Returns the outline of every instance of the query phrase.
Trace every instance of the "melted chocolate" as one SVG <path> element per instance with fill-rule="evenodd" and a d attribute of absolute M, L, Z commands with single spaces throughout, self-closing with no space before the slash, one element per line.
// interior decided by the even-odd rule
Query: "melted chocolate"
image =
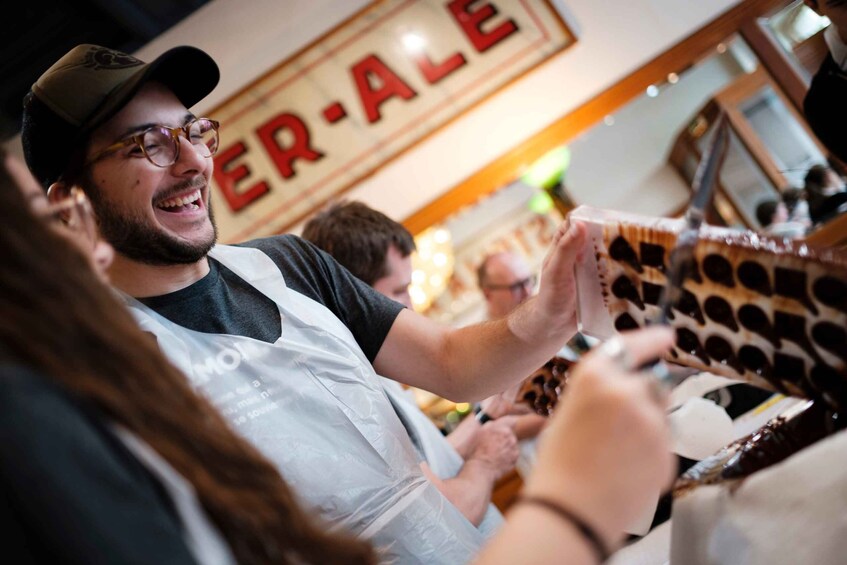
<path fill-rule="evenodd" d="M 643 268 L 639 262 L 634 250 L 626 240 L 621 236 L 617 236 L 610 246 L 609 252 L 610 257 L 614 260 L 628 264 L 634 268 L 639 273 L 643 273 Z"/>
<path fill-rule="evenodd" d="M 640 259 L 642 265 L 654 267 L 663 272 L 666 270 L 664 258 L 665 254 L 665 248 L 660 245 L 641 242 L 640 245 Z"/>
<path fill-rule="evenodd" d="M 814 325 L 811 332 L 813 340 L 824 349 L 838 356 L 847 362 L 847 332 L 843 327 L 827 321 L 823 321 Z"/>
<path fill-rule="evenodd" d="M 807 276 L 804 272 L 786 268 L 776 267 L 774 271 L 774 292 L 779 295 L 797 300 L 813 313 L 817 316 L 818 310 L 810 298 L 807 292 Z"/>
<path fill-rule="evenodd" d="M 549 381 L 545 382 L 543 387 L 545 392 L 555 392 L 557 388 L 562 383 L 558 379 L 552 378 Z"/>
<path fill-rule="evenodd" d="M 642 288 L 643 300 L 645 304 L 658 305 L 664 288 L 664 286 L 651 283 L 646 281 L 642 281 Z"/>
<path fill-rule="evenodd" d="M 706 276 L 713 281 L 728 287 L 733 288 L 735 285 L 732 266 L 727 259 L 720 255 L 714 254 L 710 254 L 703 260 L 703 269 Z"/>
<path fill-rule="evenodd" d="M 798 385 L 803 389 L 807 389 L 804 383 L 805 369 L 805 363 L 803 359 L 795 356 L 777 352 L 774 352 L 774 364 L 773 377 L 779 381 L 787 381 Z"/>
<path fill-rule="evenodd" d="M 835 309 L 847 312 L 847 283 L 841 280 L 829 276 L 825 276 L 818 279 L 813 286 L 813 292 L 815 297 L 823 304 Z"/>
<path fill-rule="evenodd" d="M 567 373 L 572 363 L 566 359 L 557 356 L 550 360 L 542 367 L 524 381 L 519 396 L 525 402 L 538 414 L 546 416 L 551 414 L 567 381 Z"/>
<path fill-rule="evenodd" d="M 847 375 L 838 372 L 831 367 L 826 365 L 818 365 L 812 368 L 810 376 L 812 384 L 821 391 L 824 398 L 829 404 L 841 410 L 847 405 Z"/>
<path fill-rule="evenodd" d="M 707 316 L 718 324 L 728 327 L 733 331 L 737 332 L 739 328 L 734 316 L 733 310 L 729 303 L 721 297 L 715 296 L 711 296 L 704 302 L 704 309 Z"/>
<path fill-rule="evenodd" d="M 720 363 L 730 366 L 741 376 L 744 372 L 744 368 L 736 356 L 729 342 L 721 337 L 712 335 L 705 341 L 705 349 L 708 355 Z"/>
<path fill-rule="evenodd" d="M 740 448 L 725 464 L 721 473 L 721 478 L 728 479 L 748 476 L 757 471 L 779 462 L 827 435 L 831 430 L 830 417 L 825 407 L 813 403 L 809 408 L 793 419 L 776 418 L 746 438 L 739 442 Z"/>
<path fill-rule="evenodd" d="M 699 358 L 704 365 L 711 366 L 711 361 L 705 350 L 702 346 L 696 334 L 687 328 L 677 328 L 676 333 L 677 338 L 676 345 L 683 351 Z"/>
<path fill-rule="evenodd" d="M 627 275 L 621 275 L 613 283 L 611 288 L 613 295 L 620 299 L 625 299 L 635 305 L 641 310 L 645 309 L 644 303 L 638 293 L 638 290 Z"/>
<path fill-rule="evenodd" d="M 639 325 L 637 321 L 627 312 L 624 312 L 617 317 L 614 324 L 617 331 L 621 332 L 629 330 L 638 329 Z"/>
<path fill-rule="evenodd" d="M 781 338 L 796 343 L 814 359 L 819 362 L 821 362 L 820 356 L 811 343 L 806 333 L 806 321 L 804 317 L 779 311 L 775 311 L 774 316 L 774 331 L 777 338 Z"/>
<path fill-rule="evenodd" d="M 772 367 L 766 355 L 757 346 L 745 345 L 740 348 L 738 356 L 740 361 L 744 367 L 753 373 L 768 379 L 772 376 Z"/>
<path fill-rule="evenodd" d="M 744 261 L 739 265 L 737 273 L 739 280 L 743 286 L 766 296 L 771 296 L 773 292 L 771 286 L 769 276 L 767 270 L 755 261 Z"/>
<path fill-rule="evenodd" d="M 674 306 L 678 311 L 698 321 L 699 325 L 705 325 L 705 320 L 698 301 L 695 295 L 686 289 L 682 289 L 679 301 Z"/>
<path fill-rule="evenodd" d="M 703 279 L 700 273 L 699 267 L 696 259 L 692 258 L 684 268 L 685 275 L 684 279 L 691 279 L 698 283 L 702 283 Z"/>
<path fill-rule="evenodd" d="M 762 336 L 777 347 L 781 346 L 764 311 L 756 306 L 747 304 L 741 307 L 738 312 L 738 319 L 741 325 L 747 329 Z"/>

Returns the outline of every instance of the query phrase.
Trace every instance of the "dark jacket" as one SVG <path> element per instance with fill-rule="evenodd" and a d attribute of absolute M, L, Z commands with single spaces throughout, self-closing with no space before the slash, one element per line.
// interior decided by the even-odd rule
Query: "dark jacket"
<path fill-rule="evenodd" d="M 807 121 L 816 135 L 829 151 L 843 161 L 847 162 L 847 73 L 840 69 L 829 53 L 814 77 L 804 100 L 804 111 Z"/>
<path fill-rule="evenodd" d="M 169 498 L 159 483 L 108 428 L 105 419 L 95 410 L 74 398 L 49 380 L 23 367 L 0 366 L 0 490 L 4 561 L 8 563 L 164 564 L 196 563 L 181 535 L 182 527 Z"/>

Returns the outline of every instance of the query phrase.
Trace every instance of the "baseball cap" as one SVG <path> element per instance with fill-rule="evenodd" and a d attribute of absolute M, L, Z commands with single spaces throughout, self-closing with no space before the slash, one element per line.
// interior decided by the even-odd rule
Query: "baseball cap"
<path fill-rule="evenodd" d="M 179 46 L 166 51 L 150 63 L 146 63 L 131 55 L 98 45 L 82 44 L 73 48 L 39 77 L 25 98 L 21 137 L 26 163 L 45 188 L 58 180 L 82 149 L 81 145 L 90 133 L 120 111 L 148 81 L 158 81 L 168 87 L 188 109 L 211 92 L 219 81 L 219 70 L 213 59 L 200 49 L 189 46 Z"/>

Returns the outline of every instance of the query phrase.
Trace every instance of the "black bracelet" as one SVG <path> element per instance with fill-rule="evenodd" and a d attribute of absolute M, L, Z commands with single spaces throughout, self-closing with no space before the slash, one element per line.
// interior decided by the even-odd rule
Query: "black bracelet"
<path fill-rule="evenodd" d="M 493 418 L 485 412 L 482 409 L 481 405 L 477 405 L 474 411 L 475 418 L 479 421 L 480 424 L 484 424 L 489 421 L 493 420 Z"/>
<path fill-rule="evenodd" d="M 585 522 L 559 503 L 545 498 L 532 496 L 522 496 L 517 499 L 516 503 L 534 504 L 546 508 L 573 524 L 592 546 L 599 559 L 599 563 L 603 563 L 611 556 L 598 534 Z"/>

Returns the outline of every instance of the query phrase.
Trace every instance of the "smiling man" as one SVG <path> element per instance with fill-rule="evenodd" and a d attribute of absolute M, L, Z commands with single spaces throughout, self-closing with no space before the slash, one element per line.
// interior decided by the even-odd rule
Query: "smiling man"
<path fill-rule="evenodd" d="M 27 164 L 54 199 L 78 187 L 90 197 L 102 232 L 117 250 L 110 277 L 143 328 L 155 335 L 161 348 L 247 439 L 253 442 L 280 470 L 304 503 L 331 524 L 373 541 L 385 562 L 463 563 L 473 558 L 483 541 L 480 532 L 425 479 L 408 436 L 381 387 L 377 373 L 455 400 L 474 400 L 508 388 L 550 358 L 575 332 L 575 294 L 573 267 L 585 237 L 584 226 L 563 224 L 554 239 L 538 294 L 501 320 L 460 329 L 439 325 L 376 292 L 314 246 L 296 236 L 282 235 L 233 246 L 217 245 L 209 186 L 218 139 L 218 123 L 188 111 L 217 85 L 219 74 L 215 62 L 199 49 L 178 46 L 149 63 L 100 46 L 80 44 L 40 76 L 25 100 L 22 138 Z"/>

